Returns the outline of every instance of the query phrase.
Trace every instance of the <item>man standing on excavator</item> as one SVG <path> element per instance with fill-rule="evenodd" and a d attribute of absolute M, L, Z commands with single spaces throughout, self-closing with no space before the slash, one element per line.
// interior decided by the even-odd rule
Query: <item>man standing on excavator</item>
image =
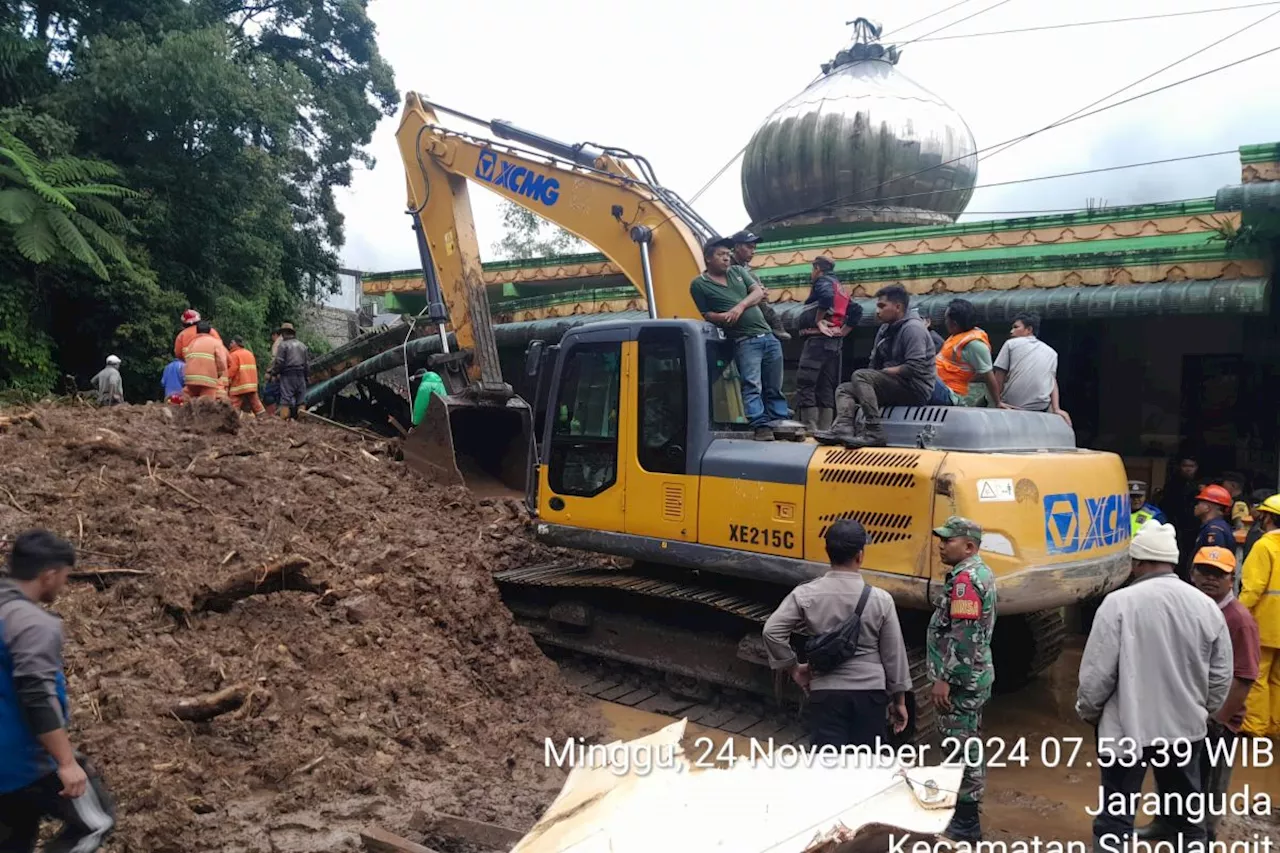
<path fill-rule="evenodd" d="M 706 320 L 720 327 L 734 346 L 734 359 L 741 379 L 744 410 L 758 440 L 774 440 L 774 425 L 788 421 L 790 414 L 782 389 L 783 357 L 781 345 L 770 329 L 759 307 L 765 296 L 764 288 L 752 279 L 743 268 L 732 264 L 732 240 L 724 238 L 708 242 L 704 247 L 705 273 L 691 281 L 690 292 L 693 301 Z"/>
<path fill-rule="evenodd" d="M 796 378 L 795 404 L 799 417 L 811 433 L 830 429 L 835 413 L 835 393 L 839 380 L 841 357 L 844 339 L 859 322 L 862 312 L 860 306 L 849 298 L 833 275 L 834 265 L 830 258 L 819 256 L 812 261 L 810 292 L 805 302 L 799 325 L 803 342 Z"/>
<path fill-rule="evenodd" d="M 758 236 L 747 230 L 742 230 L 728 238 L 732 243 L 733 263 L 743 268 L 751 280 L 763 289 L 763 284 L 751 266 L 756 250 L 756 244 L 761 240 Z M 792 336 L 783 329 L 781 319 L 766 299 L 759 304 L 762 314 L 776 337 L 780 341 L 790 340 Z"/>

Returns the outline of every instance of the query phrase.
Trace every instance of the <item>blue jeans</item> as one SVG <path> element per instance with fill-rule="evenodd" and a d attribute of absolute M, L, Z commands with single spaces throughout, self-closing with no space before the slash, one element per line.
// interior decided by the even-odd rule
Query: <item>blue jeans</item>
<path fill-rule="evenodd" d="M 926 401 L 926 405 L 945 406 L 949 406 L 953 405 L 953 401 L 950 390 L 941 379 L 935 378 L 935 385 L 931 397 Z"/>
<path fill-rule="evenodd" d="M 752 426 L 761 426 L 777 420 L 788 420 L 790 413 L 782 391 L 783 369 L 783 356 L 781 344 L 773 334 L 767 334 L 756 337 L 736 340 L 734 350 L 735 363 L 741 378 L 742 393 L 746 416 Z"/>

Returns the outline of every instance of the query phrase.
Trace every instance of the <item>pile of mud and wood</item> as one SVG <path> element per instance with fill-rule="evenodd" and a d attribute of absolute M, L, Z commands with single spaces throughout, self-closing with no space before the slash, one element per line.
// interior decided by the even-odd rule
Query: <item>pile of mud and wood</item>
<path fill-rule="evenodd" d="M 0 411 L 0 534 L 5 544 L 24 528 L 47 527 L 79 547 L 74 582 L 53 607 L 63 618 L 75 741 L 101 769 L 119 804 L 119 827 L 108 849 L 119 851 L 299 851 L 358 849 L 361 829 L 373 825 L 413 835 L 409 820 L 423 809 L 526 829 L 563 785 L 564 772 L 544 764 L 544 740 L 603 736 L 603 724 L 503 608 L 491 572 L 565 556 L 531 541 L 522 507 L 508 500 L 476 501 L 465 489 L 432 485 L 391 459 L 385 443 L 316 422 L 240 421 L 224 405 L 154 406 L 50 406 Z"/>

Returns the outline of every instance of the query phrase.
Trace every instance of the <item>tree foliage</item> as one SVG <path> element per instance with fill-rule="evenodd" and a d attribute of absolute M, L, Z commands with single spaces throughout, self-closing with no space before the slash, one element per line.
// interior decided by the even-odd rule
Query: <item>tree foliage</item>
<path fill-rule="evenodd" d="M 492 245 L 492 249 L 499 258 L 507 260 L 524 260 L 573 253 L 591 251 L 590 247 L 578 238 L 526 208 L 505 199 L 502 203 L 503 237 Z"/>
<path fill-rule="evenodd" d="M 0 357 L 9 337 L 21 337 L 29 360 L 43 366 L 0 367 L 0 385 L 48 386 L 60 372 L 88 378 L 109 351 L 121 355 L 129 396 L 153 396 L 182 308 L 195 307 L 226 335 L 240 335 L 260 347 L 278 322 L 296 317 L 300 302 L 336 288 L 337 252 L 345 235 L 333 188 L 350 184 L 353 163 L 374 165 L 365 148 L 380 117 L 393 113 L 398 100 L 390 70 L 379 54 L 363 0 L 0 0 L 0 115 L 21 115 L 23 127 L 0 123 L 36 157 L 30 175 L 9 157 L 10 140 L 0 136 L 0 228 L 14 232 L 28 222 L 21 241 L 0 240 L 0 325 L 10 316 L 26 316 L 26 332 L 0 326 Z M 45 191 L 51 188 L 73 204 L 72 212 Z M 5 169 L 15 169 L 28 183 L 19 185 Z"/>

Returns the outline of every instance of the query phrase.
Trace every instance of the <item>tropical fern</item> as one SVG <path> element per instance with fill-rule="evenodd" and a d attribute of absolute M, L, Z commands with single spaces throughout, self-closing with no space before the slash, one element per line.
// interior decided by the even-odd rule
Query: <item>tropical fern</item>
<path fill-rule="evenodd" d="M 118 169 L 109 163 L 65 156 L 44 162 L 32 148 L 10 131 L 0 126 L 0 222 L 12 226 L 12 240 L 21 255 L 33 263 L 45 263 L 65 254 L 84 264 L 105 281 L 110 277 L 103 255 L 133 273 L 124 245 L 108 228 L 121 232 L 135 232 L 126 217 L 109 201 L 134 197 L 137 193 L 117 184 L 103 182 L 120 177 Z"/>

